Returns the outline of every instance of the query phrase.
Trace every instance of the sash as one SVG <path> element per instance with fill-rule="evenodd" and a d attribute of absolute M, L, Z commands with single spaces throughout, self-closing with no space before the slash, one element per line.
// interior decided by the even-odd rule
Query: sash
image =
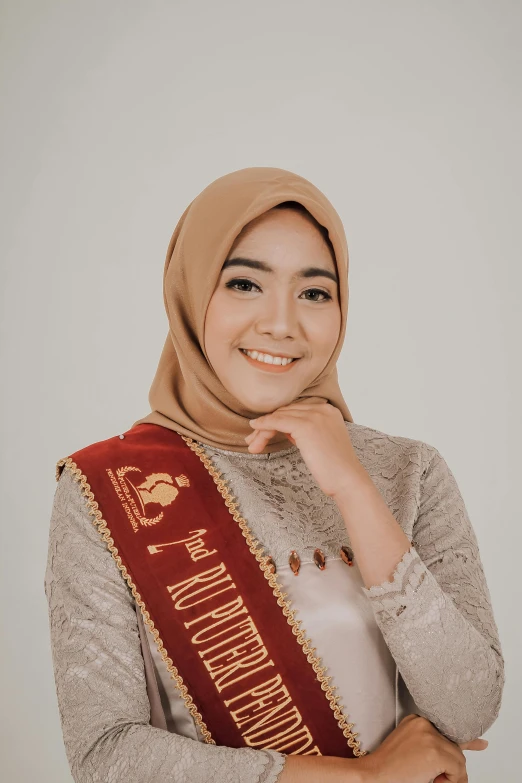
<path fill-rule="evenodd" d="M 95 525 L 106 543 L 152 632 L 159 651 L 206 743 L 274 750 L 287 754 L 351 757 L 365 755 L 341 708 L 329 678 L 287 600 L 260 543 L 255 539 L 218 470 L 196 442 L 160 425 L 143 423 L 118 436 L 89 445 L 56 463 L 56 479 L 65 467 L 80 484 Z"/>

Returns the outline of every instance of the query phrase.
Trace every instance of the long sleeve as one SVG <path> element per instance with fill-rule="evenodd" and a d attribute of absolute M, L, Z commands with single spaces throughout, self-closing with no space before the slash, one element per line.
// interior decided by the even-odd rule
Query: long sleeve
<path fill-rule="evenodd" d="M 52 653 L 56 688 L 66 754 L 75 783 L 206 783 L 275 783 L 284 765 L 285 756 L 275 751 L 209 745 L 150 725 L 150 710 L 134 600 L 111 555 L 93 524 L 79 487 L 68 471 L 64 471 L 57 485 L 51 518 L 45 588 L 48 603 Z"/>
<path fill-rule="evenodd" d="M 441 732 L 454 741 L 463 742 L 481 736 L 493 723 L 499 712 L 504 682 L 504 663 L 476 537 L 454 475 L 437 449 L 424 443 L 427 448 L 427 464 L 422 474 L 418 513 L 413 528 L 414 545 L 398 564 L 391 581 L 362 590 L 370 600 L 380 629 L 409 691 L 423 715 L 433 722 Z"/>

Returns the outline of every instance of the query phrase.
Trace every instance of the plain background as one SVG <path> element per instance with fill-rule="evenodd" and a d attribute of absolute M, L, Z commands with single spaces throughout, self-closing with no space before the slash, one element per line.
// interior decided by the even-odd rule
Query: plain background
<path fill-rule="evenodd" d="M 489 750 L 467 755 L 471 783 L 520 780 L 521 633 L 520 628 L 520 398 L 520 255 L 522 106 L 521 3 L 506 0 L 447 2 L 296 1 L 74 2 L 13 0 L 1 3 L 0 77 L 1 81 L 2 439 L 2 757 L 0 777 L 18 783 L 70 783 L 54 687 L 43 584 L 56 461 L 87 444 L 116 435 L 149 411 L 147 396 L 167 330 L 162 294 L 163 263 L 170 236 L 184 208 L 213 178 L 252 165 L 280 166 L 309 178 L 328 195 L 344 221 L 350 250 L 350 300 L 347 336 L 339 366 L 341 386 L 355 421 L 394 434 L 424 440 L 439 449 L 456 475 L 479 541 L 506 660 L 507 681 L 501 715 L 488 734 Z"/>

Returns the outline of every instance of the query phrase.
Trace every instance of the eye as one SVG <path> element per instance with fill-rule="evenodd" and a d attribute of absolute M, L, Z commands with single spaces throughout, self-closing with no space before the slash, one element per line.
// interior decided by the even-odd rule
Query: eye
<path fill-rule="evenodd" d="M 248 293 L 252 292 L 254 290 L 261 291 L 260 287 L 252 281 L 246 278 L 235 278 L 228 281 L 225 285 L 227 288 L 241 292 Z M 316 302 L 323 302 L 331 300 L 332 296 L 325 290 L 311 288 L 302 293 L 309 301 Z M 311 295 L 310 299 L 305 295 Z"/>
<path fill-rule="evenodd" d="M 322 302 L 327 301 L 332 299 L 331 295 L 327 292 L 321 289 L 307 289 L 303 294 L 321 295 L 323 297 L 322 299 L 314 298 L 308 300 L 315 302 Z"/>
<path fill-rule="evenodd" d="M 247 279 L 241 278 L 235 278 L 226 283 L 226 287 L 235 290 L 242 292 L 249 292 L 252 290 L 252 286 L 258 290 L 262 290 L 256 284 L 251 281 Z M 237 286 L 247 286 L 242 288 L 238 288 Z"/>

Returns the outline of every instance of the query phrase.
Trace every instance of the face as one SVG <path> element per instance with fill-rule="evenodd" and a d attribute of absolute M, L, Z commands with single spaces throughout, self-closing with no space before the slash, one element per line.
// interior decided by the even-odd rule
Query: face
<path fill-rule="evenodd" d="M 341 325 L 336 267 L 329 248 L 319 230 L 309 218 L 291 209 L 271 209 L 248 224 L 237 238 L 224 264 L 207 310 L 204 331 L 205 349 L 214 371 L 225 388 L 250 410 L 260 414 L 270 412 L 293 401 L 324 369 L 337 343 Z"/>

